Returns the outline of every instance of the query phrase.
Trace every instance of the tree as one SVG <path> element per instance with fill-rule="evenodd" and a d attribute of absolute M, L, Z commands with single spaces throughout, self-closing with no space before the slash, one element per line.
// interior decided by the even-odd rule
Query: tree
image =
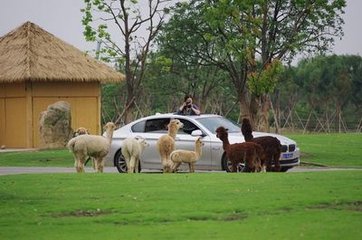
<path fill-rule="evenodd" d="M 309 105 L 313 111 L 335 116 L 338 130 L 341 133 L 343 121 L 342 114 L 345 108 L 359 94 L 352 88 L 356 79 L 357 79 L 355 74 L 358 73 L 358 69 L 361 64 L 361 58 L 356 56 L 341 56 L 333 55 L 331 56 L 320 56 L 310 59 L 302 61 L 298 66 L 296 77 L 299 81 L 300 86 L 304 89 L 307 99 Z"/>
<path fill-rule="evenodd" d="M 230 79 L 236 90 L 237 98 L 240 104 L 240 117 L 247 117 L 253 120 L 263 115 L 258 113 L 258 106 L 266 107 L 262 112 L 268 112 L 268 95 L 275 85 L 269 84 L 271 88 L 257 95 L 249 91 L 248 76 L 254 76 L 254 83 L 258 83 L 256 76 L 262 76 L 274 60 L 279 61 L 284 61 L 292 59 L 296 53 L 303 51 L 324 51 L 333 41 L 335 36 L 341 36 L 342 32 L 341 25 L 343 21 L 340 15 L 343 11 L 345 0 L 323 1 L 301 0 L 297 1 L 291 0 L 253 0 L 223 1 L 211 0 L 207 1 L 195 0 L 188 3 L 179 4 L 163 32 L 163 45 L 169 49 L 173 48 L 186 59 L 191 56 L 204 66 L 213 65 L 228 73 Z M 275 81 L 277 74 L 270 80 Z"/>
<path fill-rule="evenodd" d="M 104 46 L 100 53 L 104 55 L 104 60 L 110 61 L 114 61 L 121 70 L 125 72 L 127 94 L 122 116 L 118 116 L 126 123 L 133 121 L 135 103 L 142 90 L 142 86 L 147 64 L 147 57 L 151 49 L 154 40 L 165 20 L 165 17 L 168 11 L 166 7 L 170 0 L 147 0 L 147 5 L 140 3 L 136 0 L 84 0 L 86 6 L 82 11 L 84 14 L 82 21 L 84 28 L 84 35 L 87 41 L 101 41 Z M 119 93 L 119 97 L 125 94 Z"/>

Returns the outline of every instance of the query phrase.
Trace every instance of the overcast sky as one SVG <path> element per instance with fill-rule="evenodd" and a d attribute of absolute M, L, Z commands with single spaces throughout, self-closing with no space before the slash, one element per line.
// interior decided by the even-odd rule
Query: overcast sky
<path fill-rule="evenodd" d="M 95 48 L 95 43 L 90 43 L 85 41 L 82 33 L 83 29 L 81 22 L 82 14 L 79 10 L 84 7 L 83 0 L 2 0 L 0 11 L 0 37 L 27 21 L 31 21 L 56 36 L 82 50 L 91 50 Z M 344 29 L 345 36 L 341 40 L 337 40 L 332 52 L 338 54 L 356 54 L 362 56 L 362 33 L 361 29 L 362 19 L 362 0 L 347 0 L 347 6 L 345 10 L 344 18 L 345 22 Z"/>

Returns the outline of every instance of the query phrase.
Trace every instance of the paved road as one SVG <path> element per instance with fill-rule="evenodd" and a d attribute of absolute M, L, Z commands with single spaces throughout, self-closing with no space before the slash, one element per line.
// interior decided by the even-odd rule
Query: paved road
<path fill-rule="evenodd" d="M 75 169 L 74 168 L 66 167 L 0 167 L 0 175 L 26 174 L 31 174 L 52 173 L 75 173 Z M 339 168 L 317 167 L 310 167 L 298 166 L 300 167 L 295 167 L 289 170 L 288 169 L 288 173 L 303 172 L 327 171 L 332 171 L 353 170 L 358 170 L 362 171 L 361 167 L 357 169 L 347 168 Z M 105 173 L 118 173 L 117 169 L 114 167 L 105 167 L 104 170 Z M 85 168 L 86 173 L 93 173 L 94 171 L 92 168 L 88 167 Z M 144 171 L 147 172 L 155 172 L 153 171 Z M 206 171 L 201 171 L 204 172 L 208 172 Z"/>

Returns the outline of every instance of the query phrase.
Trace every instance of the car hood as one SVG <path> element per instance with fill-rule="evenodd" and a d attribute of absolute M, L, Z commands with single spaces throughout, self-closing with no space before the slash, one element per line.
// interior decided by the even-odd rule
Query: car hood
<path fill-rule="evenodd" d="M 253 136 L 255 137 L 268 136 L 276 137 L 280 142 L 282 145 L 286 145 L 295 144 L 297 143 L 293 140 L 284 136 L 277 134 L 261 132 L 253 132 Z M 232 145 L 232 143 L 237 143 L 244 142 L 244 137 L 241 132 L 237 132 L 239 133 L 229 133 L 229 141 Z"/>

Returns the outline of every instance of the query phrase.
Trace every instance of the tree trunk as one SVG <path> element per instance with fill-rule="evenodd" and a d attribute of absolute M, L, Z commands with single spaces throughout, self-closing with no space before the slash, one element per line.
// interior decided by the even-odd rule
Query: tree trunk
<path fill-rule="evenodd" d="M 251 118 L 250 109 L 250 104 L 248 100 L 248 96 L 245 90 L 239 95 L 240 111 L 240 119 L 239 119 L 241 122 L 243 118 L 247 118 L 249 119 L 252 126 L 254 125 L 253 123 L 253 119 Z"/>
<path fill-rule="evenodd" d="M 258 119 L 257 129 L 260 131 L 266 132 L 270 132 L 269 119 L 270 101 L 269 95 L 267 94 L 264 95 L 260 97 L 261 102 L 261 106 L 259 110 Z"/>

